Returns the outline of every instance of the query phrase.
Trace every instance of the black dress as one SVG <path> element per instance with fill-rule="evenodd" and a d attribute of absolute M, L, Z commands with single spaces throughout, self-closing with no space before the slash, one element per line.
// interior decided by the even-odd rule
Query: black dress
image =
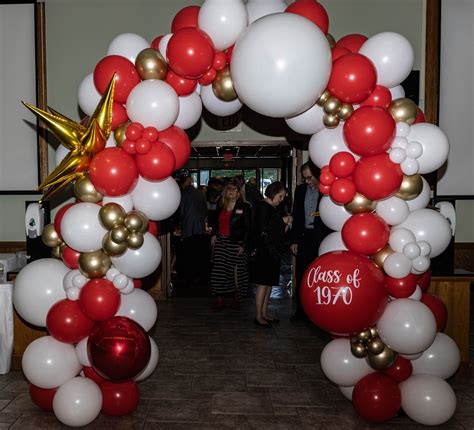
<path fill-rule="evenodd" d="M 254 276 L 254 282 L 259 285 L 274 286 L 279 285 L 281 258 L 285 250 L 285 225 L 281 215 L 276 208 L 265 201 L 260 201 L 256 209 L 256 250 Z"/>

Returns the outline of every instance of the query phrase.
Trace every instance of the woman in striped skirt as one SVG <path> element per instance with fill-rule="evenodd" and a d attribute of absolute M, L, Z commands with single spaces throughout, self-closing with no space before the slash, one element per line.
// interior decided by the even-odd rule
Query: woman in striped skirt
<path fill-rule="evenodd" d="M 212 228 L 213 264 L 210 283 L 211 287 L 211 293 L 218 297 L 213 309 L 220 310 L 225 307 L 224 296 L 233 296 L 232 307 L 239 308 L 242 299 L 246 294 L 248 283 L 247 256 L 248 258 L 251 224 L 251 206 L 245 202 L 242 191 L 238 183 L 232 180 L 228 184 L 224 190 L 216 212 Z"/>

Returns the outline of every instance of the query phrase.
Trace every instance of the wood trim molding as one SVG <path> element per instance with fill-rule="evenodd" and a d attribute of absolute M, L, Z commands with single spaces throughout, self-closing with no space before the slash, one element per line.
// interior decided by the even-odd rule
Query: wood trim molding
<path fill-rule="evenodd" d="M 12 253 L 26 249 L 26 242 L 18 241 L 13 241 L 9 242 L 0 242 L 0 252 L 3 253 Z"/>

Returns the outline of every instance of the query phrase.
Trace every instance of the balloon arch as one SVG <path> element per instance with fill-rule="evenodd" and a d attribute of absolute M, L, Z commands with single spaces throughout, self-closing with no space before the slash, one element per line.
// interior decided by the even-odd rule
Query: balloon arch
<path fill-rule="evenodd" d="M 447 137 L 437 126 L 424 122 L 423 112 L 405 95 L 400 84 L 411 72 L 414 55 L 410 43 L 402 35 L 388 31 L 369 37 L 352 33 L 335 42 L 328 32 L 329 18 L 322 5 L 312 0 L 298 0 L 287 7 L 282 1 L 205 0 L 202 6 L 184 7 L 173 19 L 170 34 L 159 36 L 150 44 L 138 34 L 120 34 L 110 44 L 106 54 L 79 86 L 78 103 L 86 116 L 79 124 L 51 109 L 48 113 L 27 105 L 63 143 L 56 153 L 58 166 L 42 185 L 46 199 L 73 182 L 77 202 L 64 205 L 43 232 L 43 241 L 52 248 L 53 256 L 27 265 L 15 280 L 14 303 L 18 312 L 28 323 L 47 328 L 50 335 L 32 342 L 25 351 L 22 364 L 33 401 L 69 426 L 82 426 L 94 420 L 100 412 L 117 416 L 131 413 L 139 403 L 138 382 L 151 375 L 158 363 L 158 346 L 147 333 L 156 322 L 157 308 L 151 296 L 140 288 L 140 279 L 156 271 L 162 257 L 155 223 L 172 215 L 180 203 L 180 190 L 171 174 L 186 163 L 192 147 L 185 131 L 199 120 L 203 106 L 214 115 L 225 116 L 237 112 L 243 103 L 262 115 L 281 118 L 296 132 L 311 135 L 308 154 L 320 169 L 321 219 L 334 231 L 322 242 L 318 258 L 308 267 L 302 287 L 302 303 L 313 323 L 334 335 L 321 354 L 322 372 L 349 398 L 360 416 L 375 423 L 390 420 L 401 408 L 416 422 L 435 425 L 447 421 L 455 411 L 456 399 L 452 388 L 444 381 L 456 372 L 461 357 L 454 341 L 441 332 L 446 324 L 446 308 L 440 299 L 426 292 L 430 282 L 430 259 L 442 253 L 450 241 L 451 229 L 443 215 L 426 207 L 431 196 L 427 181 L 420 175 L 435 171 L 446 161 L 449 148 Z"/>

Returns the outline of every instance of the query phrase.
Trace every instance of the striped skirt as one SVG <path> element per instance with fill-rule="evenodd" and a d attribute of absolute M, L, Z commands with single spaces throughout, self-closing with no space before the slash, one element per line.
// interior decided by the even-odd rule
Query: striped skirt
<path fill-rule="evenodd" d="M 213 264 L 210 283 L 211 289 L 211 293 L 218 296 L 234 293 L 241 299 L 245 297 L 247 293 L 248 281 L 248 268 L 247 255 L 245 252 L 238 256 L 239 245 L 231 243 L 228 237 L 224 236 L 218 236 L 214 249 L 213 260 Z"/>

